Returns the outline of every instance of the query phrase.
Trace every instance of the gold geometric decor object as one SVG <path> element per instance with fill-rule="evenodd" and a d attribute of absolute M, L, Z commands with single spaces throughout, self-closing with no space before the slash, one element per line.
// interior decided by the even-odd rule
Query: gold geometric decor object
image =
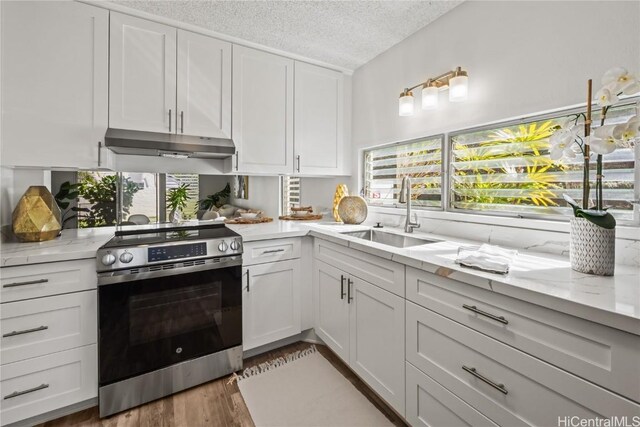
<path fill-rule="evenodd" d="M 12 217 L 12 222 L 13 232 L 20 241 L 25 242 L 39 242 L 53 239 L 58 236 L 61 230 L 61 212 L 51 192 L 44 186 L 30 186 L 21 198 L 13 212 Z"/>
<path fill-rule="evenodd" d="M 338 212 L 338 206 L 342 198 L 349 195 L 347 186 L 344 184 L 339 184 L 336 189 L 333 200 L 333 211 L 332 211 L 335 222 L 341 222 L 340 216 Z"/>

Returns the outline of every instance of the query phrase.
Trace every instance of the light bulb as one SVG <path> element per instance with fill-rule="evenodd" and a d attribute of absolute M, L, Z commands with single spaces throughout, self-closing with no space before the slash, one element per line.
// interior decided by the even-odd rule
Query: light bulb
<path fill-rule="evenodd" d="M 459 76 L 452 77 L 449 81 L 449 98 L 450 102 L 462 102 L 467 100 L 468 94 L 468 76 L 464 75 L 457 75 Z"/>
<path fill-rule="evenodd" d="M 422 109 L 427 110 L 431 109 L 435 109 L 438 107 L 439 95 L 439 89 L 435 86 L 424 86 L 422 90 Z"/>
<path fill-rule="evenodd" d="M 404 91 L 401 95 L 399 99 L 399 116 L 412 116 L 414 112 L 414 100 L 412 92 L 408 91 Z"/>

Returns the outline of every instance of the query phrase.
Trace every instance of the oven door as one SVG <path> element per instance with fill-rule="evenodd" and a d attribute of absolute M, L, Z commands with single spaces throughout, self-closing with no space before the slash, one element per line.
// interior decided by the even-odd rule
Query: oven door
<path fill-rule="evenodd" d="M 100 387 L 175 364 L 240 345 L 242 341 L 242 293 L 241 260 L 224 260 L 218 263 L 176 268 L 164 270 L 99 278 L 99 381 Z"/>

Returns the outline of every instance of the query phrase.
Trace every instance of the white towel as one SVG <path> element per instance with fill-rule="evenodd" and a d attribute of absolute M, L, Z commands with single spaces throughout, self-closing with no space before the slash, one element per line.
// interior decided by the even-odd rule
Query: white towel
<path fill-rule="evenodd" d="M 502 274 L 508 273 L 511 264 L 518 253 L 516 250 L 512 250 L 486 244 L 484 244 L 479 247 L 461 247 L 458 252 L 456 263 L 469 267 L 491 272 Z"/>

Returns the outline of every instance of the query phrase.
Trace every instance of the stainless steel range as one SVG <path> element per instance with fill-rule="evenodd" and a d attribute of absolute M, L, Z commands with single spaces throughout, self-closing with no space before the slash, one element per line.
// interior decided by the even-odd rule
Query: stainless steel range
<path fill-rule="evenodd" d="M 116 236 L 99 249 L 97 255 L 99 317 L 99 394 L 100 416 L 106 416 L 206 382 L 242 368 L 242 241 L 240 236 L 221 223 L 195 226 L 170 226 L 159 228 L 140 228 L 116 231 Z"/>

